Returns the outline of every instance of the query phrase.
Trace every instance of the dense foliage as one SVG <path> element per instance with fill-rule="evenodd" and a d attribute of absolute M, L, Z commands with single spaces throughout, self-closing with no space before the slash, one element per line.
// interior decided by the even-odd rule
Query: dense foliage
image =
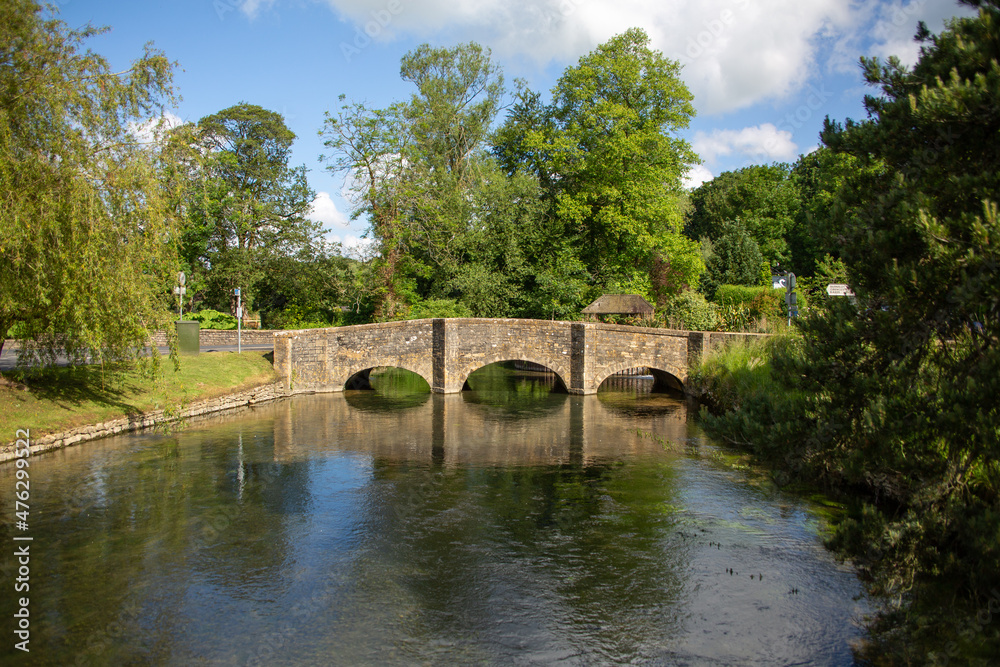
<path fill-rule="evenodd" d="M 1000 627 L 994 614 L 1000 582 L 1000 412 L 1000 280 L 1000 224 L 997 200 L 1000 184 L 1000 2 L 968 2 L 979 7 L 978 17 L 951 20 L 946 31 L 933 37 L 921 24 L 918 36 L 923 45 L 919 63 L 910 71 L 896 61 L 863 60 L 865 78 L 881 92 L 864 99 L 869 118 L 861 122 L 827 123 L 822 137 L 829 150 L 856 168 L 835 175 L 842 183 L 826 206 L 832 218 L 822 230 L 826 243 L 836 244 L 858 301 L 832 300 L 801 323 L 802 341 L 772 358 L 772 373 L 786 389 L 753 397 L 715 424 L 731 437 L 811 478 L 859 493 L 867 502 L 839 527 L 833 544 L 854 560 L 885 607 L 873 626 L 875 642 L 865 656 L 886 664 L 942 663 L 953 657 L 985 664 L 1000 654 Z"/>
<path fill-rule="evenodd" d="M 330 170 L 343 176 L 354 194 L 352 216 L 368 218 L 379 253 L 370 265 L 374 319 L 406 317 L 425 300 L 453 300 L 478 316 L 578 317 L 581 307 L 604 291 L 637 292 L 655 300 L 696 282 L 702 266 L 698 245 L 682 235 L 684 199 L 679 179 L 696 158 L 687 144 L 673 135 L 694 113 L 677 64 L 649 47 L 649 37 L 635 28 L 607 42 L 565 72 L 554 89 L 552 103 L 543 105 L 539 94 L 518 87 L 505 122 L 492 134 L 488 131 L 510 94 L 488 50 L 471 43 L 448 49 L 423 46 L 404 56 L 400 75 L 418 88 L 411 99 L 380 110 L 349 102 L 326 119 L 323 132 L 330 154 L 324 157 Z"/>
<path fill-rule="evenodd" d="M 162 327 L 166 319 L 165 289 L 176 269 L 177 221 L 169 208 L 169 195 L 159 178 L 159 153 L 138 138 L 138 122 L 159 113 L 161 103 L 172 100 L 171 63 L 151 46 L 126 72 L 113 72 L 101 56 L 81 50 L 84 40 L 104 32 L 89 26 L 74 31 L 58 20 L 45 18 L 43 10 L 29 0 L 14 0 L 0 4 L 0 193 L 0 348 L 9 329 L 23 341 L 20 360 L 50 362 L 61 349 L 73 360 L 126 361 L 134 358 L 152 330 Z"/>

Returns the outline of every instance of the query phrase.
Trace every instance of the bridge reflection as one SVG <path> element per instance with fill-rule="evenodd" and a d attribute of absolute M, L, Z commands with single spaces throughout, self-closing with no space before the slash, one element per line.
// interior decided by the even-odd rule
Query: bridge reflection
<path fill-rule="evenodd" d="M 513 419 L 503 405 L 466 399 L 463 395 L 424 394 L 411 405 L 387 405 L 383 398 L 368 392 L 356 392 L 351 398 L 344 394 L 318 394 L 301 396 L 274 404 L 274 460 L 288 462 L 315 457 L 316 450 L 349 451 L 396 460 L 429 462 L 438 465 L 467 465 L 584 464 L 617 458 L 624 451 L 635 453 L 662 448 L 662 442 L 685 442 L 687 411 L 684 401 L 664 395 L 618 396 L 619 400 L 606 401 L 599 396 L 552 395 L 527 419 Z M 649 431 L 660 439 L 635 437 L 635 415 L 657 416 L 650 423 Z M 363 420 L 358 418 L 358 411 L 366 413 Z"/>

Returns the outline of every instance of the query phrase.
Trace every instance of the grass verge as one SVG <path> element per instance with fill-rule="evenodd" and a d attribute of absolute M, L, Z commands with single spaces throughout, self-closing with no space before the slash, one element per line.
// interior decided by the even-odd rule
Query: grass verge
<path fill-rule="evenodd" d="M 273 353 L 262 351 L 247 351 L 242 354 L 230 352 L 213 352 L 181 357 L 180 368 L 176 371 L 170 362 L 164 363 L 162 373 L 151 377 L 138 370 L 123 371 L 110 373 L 97 367 L 56 368 L 34 373 L 11 371 L 0 373 L 0 440 L 13 440 L 16 429 L 30 428 L 33 437 L 159 409 L 178 409 L 195 401 L 217 397 L 273 382 L 277 379 L 271 361 Z"/>

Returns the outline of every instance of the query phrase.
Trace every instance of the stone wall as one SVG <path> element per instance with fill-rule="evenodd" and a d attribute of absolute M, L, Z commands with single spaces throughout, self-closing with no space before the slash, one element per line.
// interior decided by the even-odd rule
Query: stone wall
<path fill-rule="evenodd" d="M 236 346 L 238 341 L 238 330 L 223 330 L 201 329 L 199 333 L 201 347 L 220 346 Z M 244 329 L 242 333 L 242 345 L 273 345 L 275 330 L 266 330 Z M 159 331 L 151 334 L 151 343 L 156 346 L 167 346 L 165 332 Z"/>

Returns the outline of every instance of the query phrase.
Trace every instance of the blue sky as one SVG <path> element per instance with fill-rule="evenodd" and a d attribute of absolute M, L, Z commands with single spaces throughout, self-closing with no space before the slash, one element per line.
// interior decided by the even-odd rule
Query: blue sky
<path fill-rule="evenodd" d="M 691 184 L 750 164 L 791 161 L 815 148 L 825 115 L 838 120 L 863 117 L 862 96 L 867 92 L 858 67 L 859 56 L 897 56 L 911 65 L 919 52 L 912 40 L 919 19 L 938 33 L 946 17 L 972 13 L 952 0 L 867 1 L 819 0 L 177 0 L 167 3 L 65 0 L 56 3 L 60 18 L 74 28 L 89 22 L 112 29 L 87 45 L 120 69 L 139 56 L 148 40 L 178 64 L 174 83 L 183 100 L 168 113 L 191 123 L 243 100 L 279 112 L 298 137 L 293 147 L 293 165 L 306 164 L 311 185 L 318 193 L 313 215 L 330 229 L 329 237 L 351 245 L 364 233 L 365 221 L 348 221 L 349 205 L 342 197 L 343 179 L 327 172 L 317 158 L 324 150 L 319 134 L 325 112 L 339 108 L 338 95 L 377 106 L 408 98 L 413 86 L 399 79 L 399 58 L 423 42 L 446 47 L 472 40 L 490 47 L 508 80 L 521 76 L 532 89 L 548 93 L 564 69 L 610 37 L 635 25 L 646 30 L 655 48 L 684 65 L 682 77 L 693 94 L 698 114 L 683 135 L 704 159 L 690 174 Z"/>

